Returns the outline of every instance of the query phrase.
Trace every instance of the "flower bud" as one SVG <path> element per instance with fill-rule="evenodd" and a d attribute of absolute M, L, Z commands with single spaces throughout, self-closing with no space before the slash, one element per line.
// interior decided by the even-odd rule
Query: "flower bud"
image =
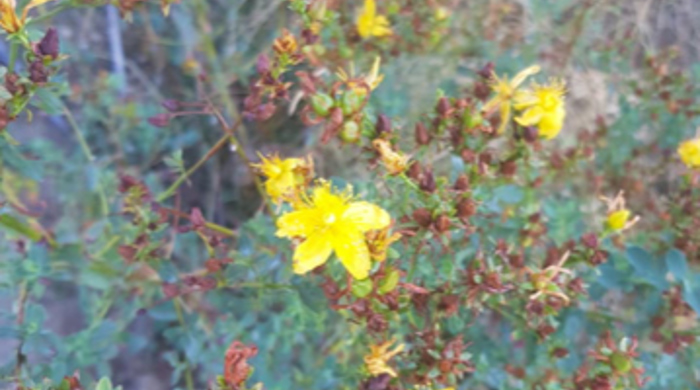
<path fill-rule="evenodd" d="M 474 96 L 481 101 L 485 101 L 489 96 L 491 94 L 491 90 L 487 84 L 482 82 L 478 81 L 474 83 L 473 92 Z"/>
<path fill-rule="evenodd" d="M 590 249 L 597 249 L 598 247 L 598 239 L 595 233 L 585 233 L 581 238 L 581 243 L 585 246 Z"/>
<path fill-rule="evenodd" d="M 349 121 L 344 123 L 340 133 L 340 137 L 342 141 L 349 143 L 355 143 L 359 141 L 361 133 L 360 132 L 359 125 L 353 121 Z"/>
<path fill-rule="evenodd" d="M 419 163 L 418 162 L 414 160 L 410 165 L 407 171 L 407 176 L 412 179 L 416 181 L 420 180 L 422 174 L 422 170 Z"/>
<path fill-rule="evenodd" d="M 467 219 L 471 217 L 476 214 L 477 207 L 475 202 L 471 199 L 467 198 L 464 198 L 458 202 L 456 207 L 457 215 L 460 219 Z"/>
<path fill-rule="evenodd" d="M 447 232 L 449 229 L 451 224 L 448 216 L 444 214 L 440 214 L 442 215 L 438 216 L 434 223 L 434 225 L 437 231 L 441 233 Z"/>
<path fill-rule="evenodd" d="M 53 59 L 57 59 L 59 52 L 59 40 L 57 32 L 55 28 L 51 27 L 47 31 L 44 36 L 41 40 L 37 45 L 35 51 L 37 55 L 50 57 Z"/>
<path fill-rule="evenodd" d="M 355 113 L 361 109 L 365 99 L 366 93 L 363 89 L 352 89 L 347 91 L 342 95 L 341 102 L 341 107 L 342 111 L 345 116 L 349 116 Z"/>
<path fill-rule="evenodd" d="M 430 193 L 433 193 L 436 189 L 436 184 L 434 176 L 431 170 L 425 169 L 422 179 L 419 184 L 419 188 L 423 191 Z"/>
<path fill-rule="evenodd" d="M 453 186 L 453 189 L 460 192 L 467 191 L 469 188 L 469 180 L 467 176 L 463 174 L 461 174 L 456 180 Z"/>
<path fill-rule="evenodd" d="M 424 228 L 429 227 L 432 222 L 432 215 L 430 211 L 424 208 L 419 208 L 414 211 L 412 215 L 415 222 L 420 226 Z"/>
<path fill-rule="evenodd" d="M 502 162 L 501 161 L 500 171 L 504 176 L 509 177 L 513 176 L 516 173 L 517 169 L 517 165 L 516 161 L 512 160 L 507 160 Z"/>
<path fill-rule="evenodd" d="M 436 109 L 436 110 L 440 117 L 446 117 L 451 113 L 452 109 L 451 105 L 448 98 L 444 97 L 441 97 L 438 102 Z"/>
<path fill-rule="evenodd" d="M 429 144 L 431 140 L 430 134 L 429 134 L 427 129 L 423 123 L 420 122 L 416 124 L 415 131 L 415 142 L 419 145 L 423 146 Z"/>
<path fill-rule="evenodd" d="M 310 102 L 311 106 L 313 110 L 318 116 L 323 117 L 327 117 L 330 111 L 334 104 L 334 100 L 328 94 L 322 93 L 317 93 L 311 97 Z"/>
<path fill-rule="evenodd" d="M 488 62 L 482 69 L 478 71 L 478 75 L 484 79 L 486 80 L 490 80 L 492 78 L 494 69 L 495 67 L 493 62 Z"/>
<path fill-rule="evenodd" d="M 148 122 L 153 126 L 162 128 L 168 126 L 169 122 L 171 118 L 170 114 L 165 113 L 161 113 L 148 118 Z"/>
<path fill-rule="evenodd" d="M 377 135 L 379 135 L 383 133 L 391 133 L 392 131 L 392 126 L 390 118 L 384 114 L 380 114 L 377 119 L 376 123 L 375 128 Z"/>

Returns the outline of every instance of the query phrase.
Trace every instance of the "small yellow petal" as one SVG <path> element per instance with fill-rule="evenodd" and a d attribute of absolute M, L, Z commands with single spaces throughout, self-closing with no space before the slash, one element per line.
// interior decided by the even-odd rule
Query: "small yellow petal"
<path fill-rule="evenodd" d="M 516 122 L 517 122 L 522 126 L 531 126 L 539 123 L 543 116 L 545 112 L 539 107 L 535 106 L 527 110 L 520 116 L 515 118 Z"/>

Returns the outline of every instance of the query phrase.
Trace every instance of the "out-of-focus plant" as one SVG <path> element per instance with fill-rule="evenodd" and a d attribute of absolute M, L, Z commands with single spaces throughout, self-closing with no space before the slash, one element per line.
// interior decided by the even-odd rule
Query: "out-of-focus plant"
<path fill-rule="evenodd" d="M 660 55 L 637 65 L 643 80 L 621 79 L 621 111 L 613 124 L 602 118 L 574 134 L 568 127 L 567 87 L 577 80 L 536 80 L 569 63 L 585 17 L 602 9 L 595 1 L 573 6 L 572 38 L 549 64 L 502 68 L 508 61 L 487 62 L 496 31 L 474 37 L 459 16 L 476 10 L 453 1 L 369 0 L 357 4 L 328 0 L 237 3 L 234 11 L 218 2 L 159 2 L 159 20 L 174 20 L 187 44 L 175 79 L 185 92 L 163 83 L 157 108 L 128 101 L 103 75 L 83 96 L 77 83 L 55 82 L 67 57 L 61 54 L 57 28 L 35 35 L 28 12 L 45 2 L 30 2 L 18 12 L 13 1 L 1 2 L 2 22 L 10 49 L 1 110 L 2 206 L 0 213 L 5 257 L 0 265 L 0 291 L 14 308 L 1 316 L 0 336 L 14 341 L 9 360 L 2 360 L 2 380 L 20 389 L 116 389 L 125 380 L 115 362 L 145 356 L 167 363 L 170 388 L 225 390 L 307 388 L 372 390 L 496 388 L 574 389 L 693 388 L 697 385 L 697 312 L 700 308 L 699 252 L 700 152 L 697 136 L 679 133 L 634 137 L 645 121 L 680 124 L 687 130 L 698 113 L 689 75 L 671 71 Z M 418 111 L 389 114 L 383 110 L 405 106 L 408 95 L 385 96 L 382 89 L 403 87 L 395 66 L 407 57 L 461 55 L 465 39 L 471 48 L 466 81 L 444 87 Z M 81 154 L 55 150 L 46 140 L 20 137 L 14 122 L 24 113 L 31 120 L 35 111 L 65 116 Z M 262 29 L 269 37 L 236 46 L 236 55 L 226 55 L 227 17 L 250 18 L 257 6 L 271 13 L 281 6 L 279 27 Z M 52 331 L 47 299 L 68 287 L 79 304 L 80 326 L 68 335 Z M 271 125 L 281 117 L 285 128 L 296 122 L 297 147 L 266 153 Z M 123 17 L 150 27 L 145 1 L 118 2 Z M 359 170 L 329 169 L 322 164 L 328 150 L 340 150 Z M 487 21 L 516 13 L 517 3 L 497 0 L 486 5 Z M 510 32 L 495 46 L 533 48 Z M 52 13 L 98 3 L 57 0 Z M 246 220 L 221 217 L 228 200 Z M 48 200 L 60 204 L 58 216 L 45 214 Z M 146 322 L 153 332 L 141 335 L 134 324 Z M 226 164 L 233 164 L 239 181 L 230 182 Z M 78 67 L 83 60 L 77 52 L 69 58 Z"/>

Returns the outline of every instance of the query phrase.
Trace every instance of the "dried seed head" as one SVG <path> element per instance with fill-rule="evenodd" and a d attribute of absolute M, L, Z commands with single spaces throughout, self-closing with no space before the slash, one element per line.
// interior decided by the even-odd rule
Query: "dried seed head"
<path fill-rule="evenodd" d="M 431 170 L 426 169 L 423 174 L 422 178 L 420 181 L 419 188 L 423 191 L 430 193 L 433 193 L 436 189 L 437 186 L 435 180 L 434 176 Z"/>
<path fill-rule="evenodd" d="M 421 227 L 426 228 L 432 223 L 432 213 L 427 209 L 423 208 L 419 208 L 414 211 L 412 215 L 415 222 Z"/>
<path fill-rule="evenodd" d="M 452 109 L 451 105 L 448 98 L 444 97 L 441 97 L 438 102 L 437 105 L 436 110 L 439 116 L 444 118 L 445 117 L 446 117 L 451 113 Z"/>
<path fill-rule="evenodd" d="M 467 176 L 463 174 L 461 174 L 456 180 L 453 186 L 453 189 L 460 192 L 467 191 L 469 188 L 469 180 Z"/>
<path fill-rule="evenodd" d="M 420 122 L 416 124 L 415 131 L 415 142 L 419 145 L 423 146 L 429 144 L 431 140 L 430 134 L 429 134 L 427 129 L 423 123 Z"/>
<path fill-rule="evenodd" d="M 437 217 L 434 223 L 435 228 L 438 232 L 443 233 L 447 232 L 450 228 L 451 223 L 449 218 L 446 214 L 441 214 L 441 215 Z"/>
<path fill-rule="evenodd" d="M 457 215 L 460 219 L 465 220 L 471 217 L 476 214 L 476 208 L 477 210 L 476 204 L 472 199 L 466 198 L 462 198 L 464 199 L 460 200 L 456 207 Z"/>

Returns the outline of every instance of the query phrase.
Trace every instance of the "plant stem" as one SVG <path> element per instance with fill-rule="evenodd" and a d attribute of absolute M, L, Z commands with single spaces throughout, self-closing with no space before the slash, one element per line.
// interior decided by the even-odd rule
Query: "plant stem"
<path fill-rule="evenodd" d="M 18 306 L 17 323 L 19 328 L 21 328 L 24 322 L 25 316 L 25 310 L 26 302 L 28 298 L 28 286 L 26 281 L 20 285 L 20 289 L 17 306 Z M 21 339 L 17 347 L 16 354 L 16 358 L 15 375 L 17 379 L 19 385 L 23 385 L 21 377 L 22 365 L 24 360 L 24 356 L 22 352 L 23 345 L 24 343 L 24 339 Z"/>
<path fill-rule="evenodd" d="M 217 224 L 209 222 L 205 222 L 205 226 L 209 229 L 223 234 L 229 236 L 234 237 L 239 236 L 237 232 L 233 230 Z M 166 207 L 162 207 L 162 209 L 176 216 L 181 218 L 185 218 L 189 219 L 189 215 L 180 211 L 176 209 Z"/>
<path fill-rule="evenodd" d="M 10 46 L 9 56 L 8 69 L 8 73 L 11 74 L 14 72 L 15 63 L 16 63 L 19 50 L 19 43 L 15 41 L 11 41 Z"/>
<path fill-rule="evenodd" d="M 227 143 L 231 137 L 229 134 L 224 134 L 217 142 L 204 156 L 185 172 L 181 174 L 169 188 L 157 196 L 156 201 L 161 202 L 172 196 L 182 183 L 186 180 L 199 168 Z"/>
<path fill-rule="evenodd" d="M 84 155 L 90 164 L 95 164 L 95 158 L 90 149 L 75 119 L 69 109 L 63 104 L 63 112 L 77 139 Z M 105 217 L 109 215 L 109 204 L 103 187 L 98 176 L 97 185 L 97 189 L 101 204 L 102 213 Z"/>
<path fill-rule="evenodd" d="M 188 390 L 194 390 L 194 383 L 192 371 L 189 362 L 185 356 L 184 360 L 185 368 L 185 377 L 186 385 Z M 175 308 L 178 319 L 182 328 L 185 330 L 188 328 L 183 315 L 182 308 L 180 301 L 180 297 L 172 300 Z"/>

